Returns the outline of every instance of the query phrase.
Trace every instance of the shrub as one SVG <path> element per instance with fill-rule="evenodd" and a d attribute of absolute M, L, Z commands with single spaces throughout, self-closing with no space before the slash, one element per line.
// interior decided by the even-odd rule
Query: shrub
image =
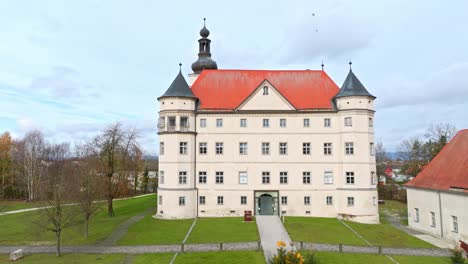
<path fill-rule="evenodd" d="M 316 264 L 315 256 L 313 252 L 306 255 L 306 258 L 303 257 L 302 254 L 297 251 L 293 249 L 291 250 L 287 250 L 286 247 L 286 243 L 282 241 L 278 241 L 277 244 L 277 252 L 270 261 L 271 264 Z"/>
<path fill-rule="evenodd" d="M 457 247 L 451 250 L 452 254 L 452 256 L 450 258 L 453 264 L 461 264 L 466 263 L 464 261 L 463 250 L 459 247 Z"/>

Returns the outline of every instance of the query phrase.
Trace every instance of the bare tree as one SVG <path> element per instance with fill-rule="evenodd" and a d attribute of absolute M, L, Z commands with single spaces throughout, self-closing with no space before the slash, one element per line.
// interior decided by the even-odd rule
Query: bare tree
<path fill-rule="evenodd" d="M 99 160 L 99 173 L 105 177 L 105 181 L 104 185 L 106 189 L 105 192 L 108 204 L 108 214 L 110 217 L 114 217 L 113 202 L 114 197 L 118 194 L 122 187 L 127 185 L 127 178 L 129 159 L 130 154 L 129 153 L 131 146 L 136 145 L 137 133 L 136 129 L 125 131 L 120 123 L 116 123 L 104 130 L 103 133 L 95 138 L 90 145 L 93 152 Z"/>
<path fill-rule="evenodd" d="M 69 204 L 74 202 L 73 195 L 76 191 L 76 187 L 70 179 L 69 166 L 69 160 L 67 163 L 67 157 L 69 153 L 69 146 L 65 144 L 47 146 L 46 152 L 46 156 L 42 163 L 45 168 L 44 178 L 42 177 L 38 190 L 35 191 L 39 197 L 44 209 L 38 211 L 40 215 L 39 219 L 36 223 L 45 230 L 54 232 L 56 237 L 56 252 L 57 256 L 61 256 L 61 243 L 63 230 L 79 223 L 76 217 L 80 211 L 76 207 Z"/>
<path fill-rule="evenodd" d="M 4 191 L 6 183 L 5 178 L 7 177 L 7 173 L 10 171 L 12 163 L 12 152 L 13 142 L 11 137 L 9 133 L 8 132 L 4 132 L 4 133 L 0 135 L 0 171 L 2 179 L 1 183 L 2 187 L 0 191 Z"/>
<path fill-rule="evenodd" d="M 427 130 L 425 136 L 429 141 L 435 142 L 439 141 L 441 138 L 445 138 L 447 142 L 451 140 L 451 139 L 456 133 L 456 127 L 453 125 L 449 123 L 439 123 L 437 124 L 431 124 L 429 128 Z"/>
<path fill-rule="evenodd" d="M 44 157 L 44 148 L 45 144 L 43 134 L 39 131 L 35 130 L 26 134 L 23 140 L 19 144 L 19 149 L 21 157 L 21 162 L 24 173 L 26 180 L 28 196 L 28 199 L 31 200 L 35 199 L 36 190 L 40 180 L 42 166 L 41 163 Z"/>
<path fill-rule="evenodd" d="M 138 174 L 141 170 L 143 166 L 143 162 L 142 157 L 143 157 L 143 153 L 140 147 L 135 143 L 131 145 L 129 159 L 130 163 L 130 167 L 133 175 L 133 191 L 134 195 L 137 191 L 138 183 Z"/>
<path fill-rule="evenodd" d="M 98 171 L 99 160 L 93 155 L 85 145 L 75 147 L 75 159 L 73 163 L 73 179 L 75 182 L 78 189 L 76 193 L 76 200 L 80 210 L 84 218 L 84 236 L 88 239 L 89 229 L 89 225 L 91 218 L 98 210 L 101 207 L 98 201 L 105 197 L 102 192 L 102 184 L 103 180 Z"/>
<path fill-rule="evenodd" d="M 377 175 L 379 175 L 380 176 L 384 174 L 385 167 L 385 163 L 388 161 L 388 157 L 385 149 L 383 145 L 382 141 L 378 140 L 375 147 L 376 159 L 377 171 Z"/>

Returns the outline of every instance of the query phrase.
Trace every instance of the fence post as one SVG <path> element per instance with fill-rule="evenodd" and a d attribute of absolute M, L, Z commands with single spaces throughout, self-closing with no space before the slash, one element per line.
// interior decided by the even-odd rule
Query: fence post
<path fill-rule="evenodd" d="M 182 243 L 181 246 L 181 252 L 183 253 L 185 250 L 185 244 Z"/>
<path fill-rule="evenodd" d="M 342 254 L 343 250 L 343 244 L 341 243 L 339 243 L 339 252 L 341 252 Z"/>
<path fill-rule="evenodd" d="M 257 242 L 257 249 L 260 250 L 261 250 L 261 242 L 259 239 Z"/>
<path fill-rule="evenodd" d="M 220 242 L 220 251 L 223 251 L 223 242 Z"/>
<path fill-rule="evenodd" d="M 378 246 L 378 254 L 381 255 L 382 253 L 382 246 Z"/>
<path fill-rule="evenodd" d="M 302 241 L 300 241 L 300 249 L 303 250 L 304 248 L 304 242 Z"/>

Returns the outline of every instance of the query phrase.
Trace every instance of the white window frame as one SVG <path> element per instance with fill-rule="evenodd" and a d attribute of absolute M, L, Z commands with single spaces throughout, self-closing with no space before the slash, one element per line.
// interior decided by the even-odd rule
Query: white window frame
<path fill-rule="evenodd" d="M 161 152 L 158 154 L 163 155 L 164 155 L 165 149 L 165 147 L 164 142 L 160 142 L 160 148 L 159 152 Z"/>
<path fill-rule="evenodd" d="M 268 172 L 264 171 L 263 173 L 262 171 L 262 184 L 270 184 L 271 182 L 270 172 Z"/>
<path fill-rule="evenodd" d="M 310 196 L 304 196 L 304 205 L 310 205 L 311 204 L 310 201 Z"/>
<path fill-rule="evenodd" d="M 208 147 L 207 142 L 199 142 L 199 154 L 202 155 L 206 155 L 207 153 L 207 149 Z"/>
<path fill-rule="evenodd" d="M 324 174 L 324 184 L 334 184 L 334 182 L 333 171 L 325 171 Z"/>
<path fill-rule="evenodd" d="M 280 142 L 279 145 L 279 155 L 287 155 L 288 149 L 287 142 Z"/>
<path fill-rule="evenodd" d="M 221 118 L 217 118 L 216 121 L 216 127 L 223 127 L 223 119 Z"/>
<path fill-rule="evenodd" d="M 345 117 L 344 120 L 344 126 L 347 127 L 352 127 L 352 117 Z"/>
<path fill-rule="evenodd" d="M 224 146 L 223 142 L 216 142 L 215 145 L 215 154 L 218 155 L 223 155 L 224 153 Z"/>
<path fill-rule="evenodd" d="M 331 119 L 329 118 L 324 118 L 324 127 L 331 127 Z"/>
<path fill-rule="evenodd" d="M 242 155 L 247 155 L 248 153 L 248 143 L 246 142 L 240 142 L 239 145 L 239 154 Z"/>
<path fill-rule="evenodd" d="M 241 118 L 240 121 L 240 127 L 247 127 L 247 119 L 245 118 Z"/>
<path fill-rule="evenodd" d="M 414 214 L 415 214 L 414 218 L 414 222 L 418 223 L 420 220 L 419 208 L 414 208 Z"/>
<path fill-rule="evenodd" d="M 159 174 L 159 184 L 163 185 L 164 183 L 164 171 L 160 171 Z"/>
<path fill-rule="evenodd" d="M 269 95 L 268 86 L 264 86 L 263 89 L 263 95 Z"/>
<path fill-rule="evenodd" d="M 355 183 L 355 176 L 353 171 L 349 171 L 345 172 L 345 178 L 346 176 L 345 183 L 348 185 L 354 185 Z"/>
<path fill-rule="evenodd" d="M 247 205 L 247 196 L 241 196 L 240 203 L 242 205 Z"/>
<path fill-rule="evenodd" d="M 288 172 L 284 171 L 280 172 L 280 184 L 288 184 Z"/>
<path fill-rule="evenodd" d="M 333 205 L 333 196 L 326 196 L 326 205 Z"/>
<path fill-rule="evenodd" d="M 216 171 L 215 174 L 215 184 L 224 184 L 224 172 L 222 171 Z"/>
<path fill-rule="evenodd" d="M 354 206 L 355 204 L 355 198 L 351 196 L 350 196 L 348 197 L 347 198 L 347 206 Z"/>
<path fill-rule="evenodd" d="M 199 171 L 198 176 L 198 183 L 201 184 L 206 184 L 207 182 L 207 172 L 205 171 Z"/>
<path fill-rule="evenodd" d="M 303 127 L 310 127 L 310 119 L 308 118 L 304 118 L 303 121 Z"/>
<path fill-rule="evenodd" d="M 375 151 L 374 144 L 372 141 L 369 146 L 370 148 L 370 155 L 373 156 L 375 155 Z"/>
<path fill-rule="evenodd" d="M 280 127 L 284 128 L 287 127 L 287 120 L 285 118 L 281 118 L 280 121 Z"/>
<path fill-rule="evenodd" d="M 309 171 L 303 171 L 303 184 L 311 184 L 311 172 Z"/>
<path fill-rule="evenodd" d="M 207 120 L 205 118 L 201 118 L 200 121 L 200 127 L 206 127 L 207 124 L 206 123 Z"/>
<path fill-rule="evenodd" d="M 262 122 L 262 124 L 264 128 L 268 128 L 269 126 L 269 119 L 263 119 Z"/>
<path fill-rule="evenodd" d="M 186 205 L 186 201 L 185 196 L 179 196 L 179 206 L 185 206 Z"/>
<path fill-rule="evenodd" d="M 159 195 L 158 198 L 158 204 L 161 205 L 162 205 L 163 201 L 163 199 L 162 195 Z"/>
<path fill-rule="evenodd" d="M 303 142 L 303 155 L 311 155 L 311 143 L 309 142 Z"/>
<path fill-rule="evenodd" d="M 184 185 L 188 184 L 188 182 L 187 171 L 179 171 L 179 184 L 183 184 Z"/>
<path fill-rule="evenodd" d="M 459 232 L 458 223 L 458 217 L 456 216 L 451 215 L 453 216 L 451 216 L 452 220 L 452 232 L 457 233 Z"/>
<path fill-rule="evenodd" d="M 187 155 L 188 153 L 188 142 L 179 142 L 179 154 L 182 155 Z"/>
<path fill-rule="evenodd" d="M 286 196 L 281 196 L 281 205 L 287 205 L 288 203 L 288 197 Z"/>
<path fill-rule="evenodd" d="M 224 205 L 224 196 L 217 196 L 217 205 Z"/>
<path fill-rule="evenodd" d="M 262 155 L 270 155 L 270 142 L 262 142 Z"/>
<path fill-rule="evenodd" d="M 369 117 L 369 127 L 373 127 L 373 118 Z"/>
<path fill-rule="evenodd" d="M 324 144 L 323 142 L 323 151 L 324 155 L 329 156 L 333 154 L 332 148 L 333 144 L 329 142 L 325 142 Z"/>
<path fill-rule="evenodd" d="M 436 226 L 436 217 L 435 212 L 431 211 L 430 212 L 430 219 L 431 227 L 435 228 Z"/>
<path fill-rule="evenodd" d="M 348 155 L 354 155 L 354 143 L 352 142 L 345 142 L 345 154 Z"/>
<path fill-rule="evenodd" d="M 244 172 L 239 172 L 239 184 L 248 184 L 248 175 L 246 171 L 242 171 Z"/>
<path fill-rule="evenodd" d="M 377 183 L 377 178 L 376 173 L 375 171 L 371 171 L 371 185 L 376 185 Z"/>
<path fill-rule="evenodd" d="M 205 205 L 206 203 L 206 197 L 204 196 L 199 196 L 199 205 Z"/>

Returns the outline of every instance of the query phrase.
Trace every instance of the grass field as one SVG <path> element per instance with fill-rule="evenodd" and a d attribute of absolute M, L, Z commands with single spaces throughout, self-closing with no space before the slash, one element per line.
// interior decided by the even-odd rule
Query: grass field
<path fill-rule="evenodd" d="M 360 264 L 364 263 L 381 264 L 394 264 L 391 260 L 386 257 L 381 255 L 361 254 L 344 253 L 326 252 L 316 252 L 315 255 L 316 258 L 320 264 L 333 264 L 337 263 L 344 264 Z M 405 256 L 391 256 L 401 264 L 429 264 L 427 263 L 436 264 L 451 264 L 451 260 L 447 257 L 448 258 L 434 257 L 427 257 Z"/>
<path fill-rule="evenodd" d="M 206 264 L 216 264 L 220 263 L 227 264 L 265 264 L 265 260 L 262 251 L 233 251 L 229 252 L 225 251 L 223 252 L 209 252 L 191 253 L 179 254 L 176 259 L 175 264 L 197 264 L 201 263 Z M 147 263 L 152 263 L 151 261 Z"/>
<path fill-rule="evenodd" d="M 239 217 L 227 217 L 223 218 L 199 218 L 186 243 L 198 243 L 221 242 L 246 242 L 259 240 L 259 237 L 256 224 L 255 222 L 243 222 L 243 218 Z"/>
<path fill-rule="evenodd" d="M 394 227 L 384 221 L 380 224 L 376 225 L 370 224 L 363 224 L 347 221 L 345 222 L 373 245 L 377 245 L 393 247 L 409 247 L 430 248 L 434 248 L 435 246 L 417 238 L 410 235 Z"/>
<path fill-rule="evenodd" d="M 33 255 L 27 255 L 22 259 L 13 263 L 23 264 L 86 264 L 90 263 L 103 264 L 110 264 L 123 263 L 126 255 L 116 254 L 110 254 L 106 255 L 102 254 L 65 254 L 60 257 L 54 255 L 48 254 L 37 254 Z M 8 261 L 8 255 L 0 255 L 0 264 L 7 263 L 12 263 Z"/>
<path fill-rule="evenodd" d="M 407 205 L 408 204 L 397 201 L 391 200 L 385 200 L 385 203 L 379 205 L 379 213 L 382 214 L 387 214 L 387 212 L 391 214 L 399 217 L 402 224 L 406 226 L 408 225 L 408 216 Z"/>
<path fill-rule="evenodd" d="M 181 220 L 166 220 L 154 219 L 150 214 L 143 219 L 130 227 L 127 233 L 118 243 L 120 245 L 139 245 L 162 244 L 173 244 L 182 243 L 183 240 L 193 221 L 193 219 Z"/>
<path fill-rule="evenodd" d="M 322 243 L 329 243 L 336 244 L 340 243 L 352 245 L 367 245 L 363 240 L 358 237 L 336 219 L 334 218 L 320 218 L 298 217 L 286 217 L 285 226 L 290 236 L 293 241 L 302 241 Z"/>
<path fill-rule="evenodd" d="M 166 253 L 164 254 L 152 254 L 136 255 L 134 259 L 133 260 L 132 264 L 169 264 L 174 254 L 172 253 Z"/>
<path fill-rule="evenodd" d="M 40 206 L 40 204 L 36 202 L 32 202 L 16 201 L 0 201 L 0 213 L 2 212 L 19 210 L 21 209 L 25 209 L 32 208 Z"/>
<path fill-rule="evenodd" d="M 133 199 L 114 201 L 115 217 L 111 218 L 107 216 L 106 208 L 103 208 L 92 218 L 89 233 L 89 238 L 85 239 L 83 235 L 83 225 L 78 225 L 63 231 L 63 244 L 68 245 L 92 244 L 106 238 L 120 223 L 133 216 L 156 205 L 155 195 L 142 197 Z M 0 216 L 1 225 L 0 226 L 0 245 L 50 245 L 55 243 L 54 234 L 43 230 L 36 224 L 39 213 L 36 211 L 10 215 Z"/>

